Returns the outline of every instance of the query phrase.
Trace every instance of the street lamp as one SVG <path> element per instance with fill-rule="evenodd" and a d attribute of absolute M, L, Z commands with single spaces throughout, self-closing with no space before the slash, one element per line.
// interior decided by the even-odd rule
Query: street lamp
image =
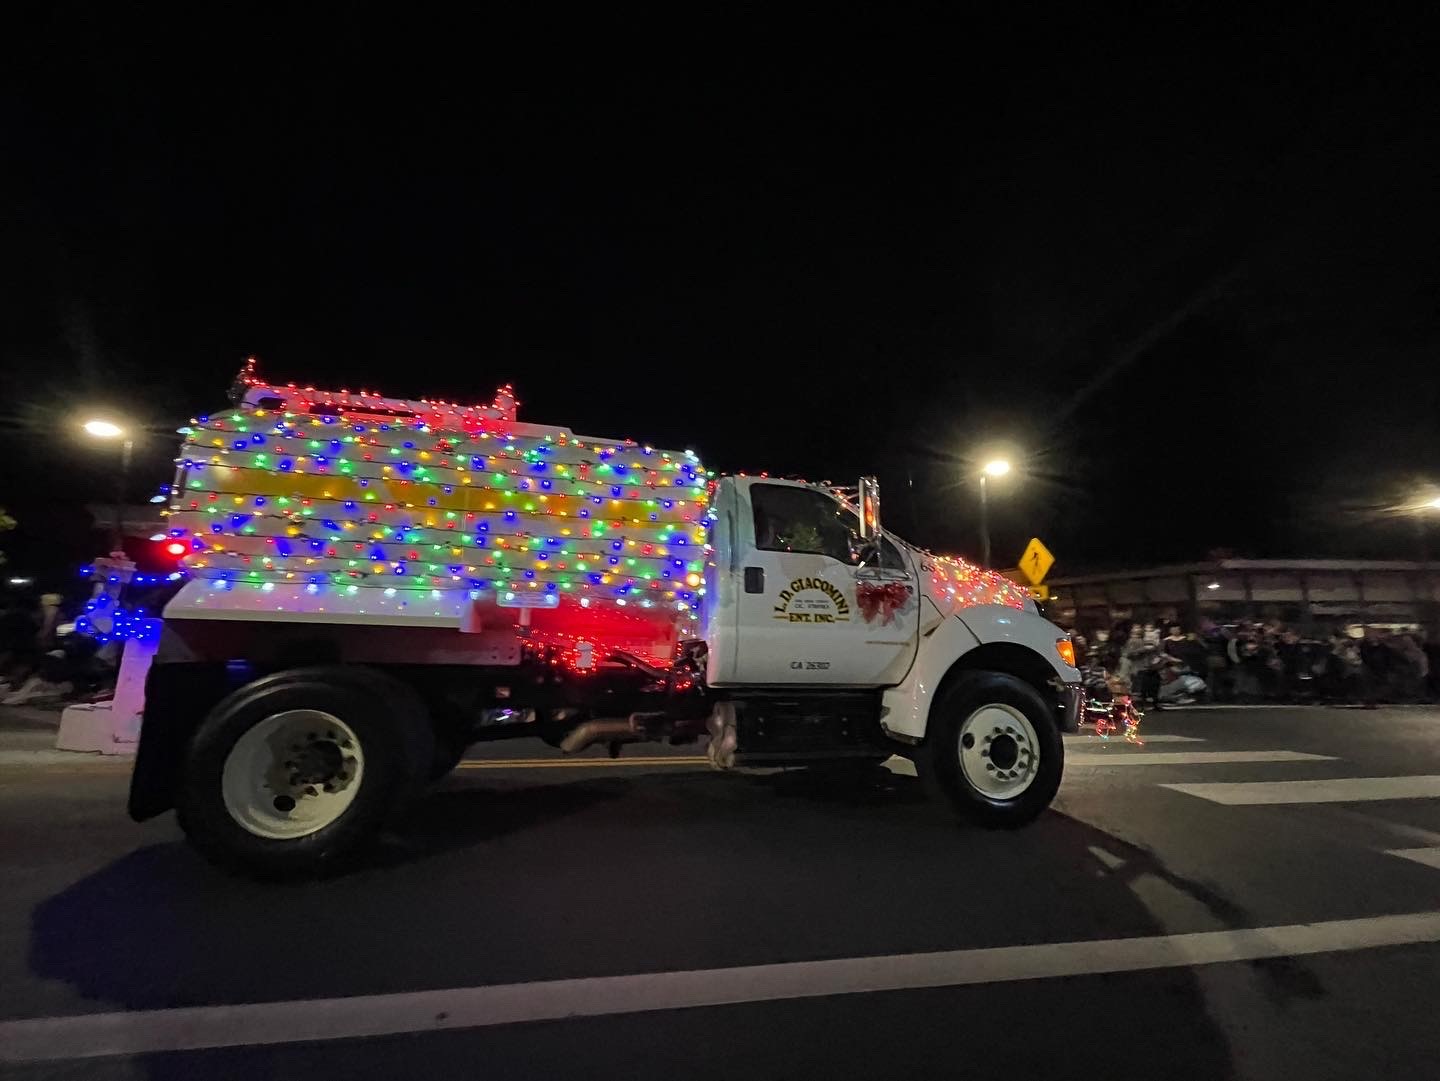
<path fill-rule="evenodd" d="M 111 549 L 113 553 L 123 551 L 123 510 L 134 441 L 123 427 L 103 418 L 92 418 L 82 425 L 84 431 L 93 438 L 104 440 L 122 439 L 120 465 L 116 480 L 114 503 L 114 514 Z"/>
<path fill-rule="evenodd" d="M 988 480 L 992 477 L 998 478 L 1009 474 L 1012 468 L 1010 462 L 1004 459 L 993 459 L 985 464 L 980 473 L 980 530 L 982 546 L 982 567 L 989 567 L 991 560 L 991 541 L 988 522 Z"/>
<path fill-rule="evenodd" d="M 1414 503 L 1410 504 L 1409 509 L 1415 525 L 1419 560 L 1423 563 L 1429 562 L 1428 518 L 1433 512 L 1440 511 L 1440 494 L 1434 495 L 1427 493 L 1418 497 Z"/>

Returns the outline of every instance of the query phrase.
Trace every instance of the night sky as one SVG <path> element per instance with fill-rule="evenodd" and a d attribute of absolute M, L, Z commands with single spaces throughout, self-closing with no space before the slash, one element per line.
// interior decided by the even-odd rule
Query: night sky
<path fill-rule="evenodd" d="M 1012 447 L 1022 474 L 993 489 L 996 562 L 1013 561 L 1032 532 L 1058 553 L 1057 573 L 1203 557 L 1220 548 L 1238 555 L 1416 557 L 1423 543 L 1413 517 L 1393 511 L 1440 481 L 1440 135 L 1430 47 L 1416 28 L 1374 20 L 1218 23 L 1206 8 L 1158 4 L 1143 22 L 937 29 L 923 57 L 883 27 L 866 27 L 842 50 L 804 36 L 756 55 L 692 27 L 665 49 L 560 48 L 549 35 L 375 26 L 171 28 L 133 44 L 81 15 L 55 16 L 8 78 L 0 108 L 0 355 L 5 468 L 0 496 L 22 528 L 0 539 L 15 571 L 51 572 L 93 553 L 72 508 L 109 495 L 111 456 L 69 436 L 79 414 L 102 405 L 155 426 L 136 463 L 134 502 L 168 480 L 177 424 L 216 405 L 246 354 L 272 379 L 486 402 L 500 383 L 515 383 L 525 419 L 698 451 L 709 467 L 843 481 L 878 472 L 888 526 L 927 547 L 976 554 L 974 457 L 998 442 Z"/>

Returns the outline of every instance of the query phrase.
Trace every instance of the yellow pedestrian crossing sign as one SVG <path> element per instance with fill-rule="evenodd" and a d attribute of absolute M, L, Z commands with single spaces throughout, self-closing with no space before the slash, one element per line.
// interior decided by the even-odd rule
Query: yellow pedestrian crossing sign
<path fill-rule="evenodd" d="M 1053 565 L 1055 557 L 1037 537 L 1031 539 L 1024 551 L 1018 566 L 1020 573 L 1034 586 L 1039 587 Z"/>

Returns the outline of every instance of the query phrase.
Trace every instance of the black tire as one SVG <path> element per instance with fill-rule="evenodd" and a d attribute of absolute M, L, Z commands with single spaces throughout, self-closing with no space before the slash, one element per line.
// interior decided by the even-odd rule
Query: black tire
<path fill-rule="evenodd" d="M 287 670 L 247 684 L 218 703 L 198 728 L 188 747 L 176 802 L 177 817 L 189 840 L 207 859 L 230 870 L 265 879 L 313 876 L 346 866 L 375 840 L 391 813 L 424 785 L 434 758 L 434 739 L 428 717 L 417 696 L 405 685 L 373 670 L 344 665 Z M 351 728 L 364 751 L 364 776 L 350 806 L 334 821 L 308 836 L 272 840 L 250 831 L 233 818 L 225 804 L 221 779 L 227 757 L 239 738 L 254 725 L 277 712 L 310 708 L 331 713 Z"/>
<path fill-rule="evenodd" d="M 471 744 L 468 730 L 437 722 L 434 732 L 434 750 L 428 777 L 431 782 L 437 782 L 449 774 L 457 767 Z"/>
<path fill-rule="evenodd" d="M 1048 807 L 1057 792 L 1063 772 L 1064 746 L 1055 711 L 1031 685 L 1016 677 L 996 672 L 967 672 L 947 683 L 931 710 L 926 741 L 915 761 L 930 793 L 946 802 L 964 819 L 989 829 L 1012 829 L 1028 825 Z M 961 725 L 978 709 L 990 704 L 1006 705 L 1020 711 L 1035 730 L 1040 761 L 1034 779 L 1024 791 L 1011 799 L 997 799 L 981 791 L 968 782 L 961 767 L 959 745 Z"/>

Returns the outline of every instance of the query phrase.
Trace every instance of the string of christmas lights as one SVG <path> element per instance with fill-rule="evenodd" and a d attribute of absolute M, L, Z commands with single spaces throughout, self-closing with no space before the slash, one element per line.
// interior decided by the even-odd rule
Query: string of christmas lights
<path fill-rule="evenodd" d="M 1000 605 L 1022 609 L 1030 595 L 1027 591 L 1003 575 L 957 557 L 942 556 L 920 549 L 921 573 L 930 575 L 931 595 L 938 602 L 949 601 L 951 610 L 983 605 Z M 856 489 L 829 486 L 832 494 L 859 518 Z M 887 597 L 872 595 L 869 599 L 857 597 L 859 604 L 875 604 L 879 613 Z M 898 603 L 898 594 L 887 598 L 892 606 Z"/>
<path fill-rule="evenodd" d="M 489 407 L 269 386 L 255 376 L 252 361 L 236 383 L 244 401 L 228 413 L 198 418 L 187 426 L 167 515 L 167 535 L 190 547 L 183 564 L 197 577 L 274 592 L 279 584 L 344 589 L 463 590 L 526 606 L 557 607 L 565 594 L 615 604 L 699 609 L 711 480 L 693 453 L 666 451 L 628 441 L 594 440 L 561 429 L 517 422 L 513 391 L 505 386 Z"/>
<path fill-rule="evenodd" d="M 109 594 L 101 593 L 86 605 L 85 614 L 78 616 L 75 621 L 75 631 L 80 634 L 92 636 L 101 644 L 111 641 L 125 641 L 130 639 L 157 641 L 163 622 L 143 607 L 131 608 L 113 603 L 113 599 Z"/>
<path fill-rule="evenodd" d="M 983 605 L 1001 605 L 1019 609 L 1023 607 L 1029 596 L 1028 592 L 1003 575 L 958 558 L 937 556 L 927 553 L 922 558 L 922 569 L 930 573 L 932 594 L 941 599 L 948 598 L 954 607 L 961 608 Z"/>

